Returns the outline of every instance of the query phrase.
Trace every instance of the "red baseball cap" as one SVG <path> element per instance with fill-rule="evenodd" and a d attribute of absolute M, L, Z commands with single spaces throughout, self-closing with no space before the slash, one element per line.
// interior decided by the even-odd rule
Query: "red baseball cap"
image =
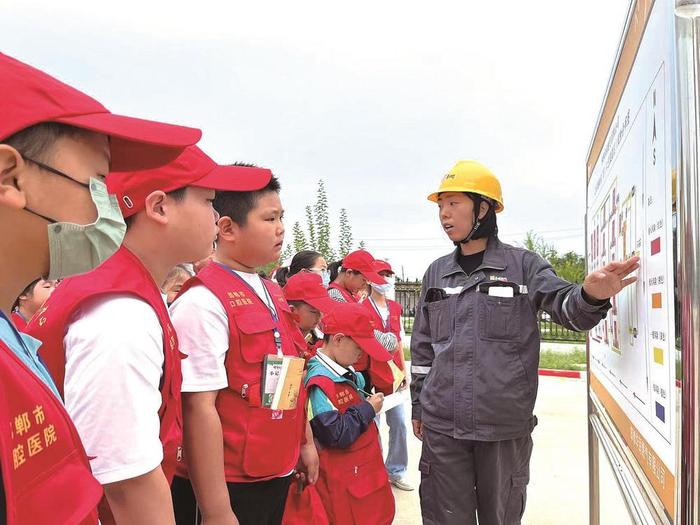
<path fill-rule="evenodd" d="M 126 218 L 142 210 L 147 196 L 153 192 L 159 190 L 167 193 L 182 188 L 191 186 L 224 191 L 254 191 L 265 187 L 271 179 L 272 173 L 269 169 L 244 166 L 223 166 L 216 163 L 196 146 L 190 146 L 184 150 L 178 158 L 165 166 L 150 170 L 123 172 L 111 172 L 106 179 L 109 192 L 116 195 L 123 215 Z"/>
<path fill-rule="evenodd" d="M 282 290 L 287 301 L 302 301 L 321 311 L 324 315 L 328 313 L 340 303 L 331 299 L 328 294 L 327 290 L 323 285 L 321 276 L 312 272 L 299 272 L 288 279 Z"/>
<path fill-rule="evenodd" d="M 195 144 L 201 137 L 201 130 L 112 114 L 101 104 L 89 96 L 37 69 L 4 54 L 0 53 L 0 122 L 0 141 L 24 129 L 42 122 L 58 122 L 110 136 L 111 156 L 111 169 L 121 171 L 154 168 L 165 164 L 176 158 L 185 147 Z"/>
<path fill-rule="evenodd" d="M 375 260 L 371 254 L 364 250 L 357 250 L 346 255 L 342 262 L 342 268 L 354 270 L 359 272 L 369 281 L 376 284 L 386 284 L 385 279 L 379 275 L 373 266 Z"/>
<path fill-rule="evenodd" d="M 383 272 L 381 271 L 387 272 L 393 275 L 395 273 L 391 266 L 388 262 L 383 260 L 375 259 L 373 263 L 373 269 L 378 273 Z"/>
<path fill-rule="evenodd" d="M 377 326 L 368 309 L 357 303 L 337 303 L 333 310 L 322 318 L 320 328 L 323 333 L 329 335 L 341 334 L 351 337 L 354 342 L 360 346 L 363 351 L 373 358 L 383 362 L 391 361 L 392 357 L 389 353 L 376 339 L 374 331 Z"/>

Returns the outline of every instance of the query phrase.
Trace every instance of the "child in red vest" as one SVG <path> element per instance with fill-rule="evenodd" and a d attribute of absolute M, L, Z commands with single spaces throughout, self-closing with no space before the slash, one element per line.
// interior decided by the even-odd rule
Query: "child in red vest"
<path fill-rule="evenodd" d="M 384 285 L 371 284 L 371 293 L 363 303 L 376 323 L 385 332 L 391 332 L 396 336 L 399 342 L 398 346 L 392 357 L 394 369 L 399 376 L 399 380 L 406 377 L 405 364 L 401 339 L 405 335 L 403 329 L 401 321 L 402 308 L 399 303 L 387 297 L 393 289 L 394 271 L 388 262 L 376 259 L 372 266 L 388 283 Z M 389 431 L 389 439 L 386 466 L 391 484 L 400 490 L 411 491 L 415 489 L 404 479 L 407 469 L 408 458 L 407 447 L 407 428 L 403 403 L 385 412 Z M 406 383 L 405 378 L 401 383 L 399 388 L 400 392 L 406 389 Z"/>
<path fill-rule="evenodd" d="M 88 454 L 95 457 L 91 464 L 94 475 L 105 488 L 106 503 L 100 510 L 101 522 L 156 523 L 173 523 L 173 510 L 169 487 L 182 439 L 180 394 L 181 372 L 177 339 L 159 286 L 174 265 L 206 256 L 216 236 L 216 215 L 212 203 L 217 189 L 225 190 L 265 184 L 271 176 L 268 170 L 220 166 L 194 146 L 188 148 L 174 161 L 162 168 L 130 173 L 110 173 L 107 184 L 117 197 L 129 227 L 123 245 L 114 255 L 92 272 L 64 280 L 39 314 L 28 324 L 28 331 L 44 342 L 41 353 L 64 396 L 67 408 L 79 431 Z"/>
<path fill-rule="evenodd" d="M 113 115 L 99 102 L 40 71 L 0 53 L 0 223 L 0 378 L 0 523 L 13 525 L 97 523 L 96 507 L 103 490 L 91 474 L 89 463 L 76 430 L 61 403 L 53 381 L 37 356 L 38 341 L 18 332 L 8 319 L 14 301 L 31 281 L 41 277 L 54 279 L 89 270 L 118 248 L 125 228 L 115 201 L 108 199 L 103 180 L 111 166 L 120 169 L 138 169 L 165 163 L 200 138 L 200 131 Z"/>
<path fill-rule="evenodd" d="M 53 281 L 39 278 L 30 283 L 18 297 L 13 306 L 11 319 L 15 326 L 20 331 L 24 331 L 28 322 L 41 307 L 51 294 L 56 286 L 56 281 Z"/>
<path fill-rule="evenodd" d="M 383 394 L 367 395 L 363 376 L 352 369 L 351 365 L 365 352 L 378 361 L 389 361 L 391 357 L 375 338 L 373 322 L 365 307 L 355 304 L 339 304 L 330 314 L 323 317 L 324 345 L 309 362 L 305 383 L 309 399 L 308 413 L 314 437 L 320 447 L 320 473 L 317 486 L 331 523 L 335 525 L 358 525 L 362 524 L 389 525 L 394 518 L 394 501 L 382 458 L 377 427 L 374 420 L 383 403 Z"/>
<path fill-rule="evenodd" d="M 279 259 L 284 236 L 279 182 L 273 177 L 268 185 L 257 191 L 218 193 L 214 205 L 220 214 L 218 239 L 214 259 L 187 283 L 171 308 L 174 323 L 181 341 L 181 349 L 189 357 L 183 361 L 183 402 L 185 454 L 189 476 L 204 521 L 213 520 L 244 525 L 280 524 L 289 487 L 297 463 L 312 484 L 316 481 L 318 467 L 318 457 L 312 440 L 305 440 L 308 424 L 305 417 L 300 367 L 297 381 L 289 384 L 291 393 L 301 394 L 302 398 L 282 409 L 273 409 L 263 399 L 265 363 L 280 362 L 299 364 L 299 352 L 294 340 L 300 336 L 288 304 L 279 286 L 259 276 L 256 269 Z"/>
<path fill-rule="evenodd" d="M 359 303 L 358 294 L 359 290 L 366 290 L 369 284 L 386 285 L 386 280 L 376 272 L 373 266 L 376 260 L 370 253 L 364 250 L 357 250 L 345 256 L 337 276 L 328 289 L 328 293 L 331 298 L 339 302 Z M 393 382 L 391 370 L 385 363 L 372 361 L 369 355 L 363 354 L 354 365 L 354 369 L 362 374 L 368 391 L 375 389 L 387 395 L 393 393 Z M 382 346 L 390 352 L 394 352 L 398 346 L 398 340 L 395 334 L 376 329 L 375 336 Z"/>
<path fill-rule="evenodd" d="M 330 312 L 338 303 L 329 298 L 320 275 L 309 272 L 301 272 L 295 274 L 287 280 L 282 290 L 289 305 L 294 319 L 303 336 L 303 344 L 299 345 L 300 353 L 307 361 L 315 354 L 317 349 L 322 346 L 322 342 L 315 333 L 323 314 Z"/>

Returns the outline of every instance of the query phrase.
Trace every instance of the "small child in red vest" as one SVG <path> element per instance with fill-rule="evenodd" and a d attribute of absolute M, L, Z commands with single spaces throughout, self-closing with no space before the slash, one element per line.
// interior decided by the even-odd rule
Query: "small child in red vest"
<path fill-rule="evenodd" d="M 381 409 L 384 397 L 381 393 L 370 395 L 364 390 L 365 384 L 363 376 L 353 370 L 352 366 L 364 352 L 379 361 L 387 362 L 392 358 L 374 337 L 375 324 L 369 313 L 362 305 L 343 303 L 323 318 L 321 327 L 324 334 L 324 345 L 309 362 L 305 382 L 309 399 L 308 415 L 315 440 L 320 446 L 320 473 L 317 487 L 331 522 L 335 525 L 354 525 L 359 524 L 390 525 L 394 516 L 395 506 L 379 443 L 378 432 L 374 419 Z"/>
<path fill-rule="evenodd" d="M 281 522 L 289 489 L 295 470 L 303 470 L 309 483 L 315 483 L 318 473 L 318 457 L 306 418 L 302 381 L 303 365 L 295 340 L 300 337 L 289 306 L 278 285 L 259 276 L 256 269 L 279 259 L 284 236 L 279 180 L 273 177 L 267 186 L 257 191 L 218 192 L 213 205 L 220 215 L 218 240 L 213 260 L 186 284 L 171 308 L 182 351 L 189 356 L 183 362 L 183 403 L 185 454 L 189 477 L 203 519 L 247 525 L 275 525 Z M 265 393 L 272 382 L 266 372 L 288 370 L 289 365 L 299 371 L 296 381 L 285 382 L 288 402 L 273 409 Z M 175 478 L 180 486 L 187 480 Z M 278 370 L 272 363 L 284 363 Z"/>
<path fill-rule="evenodd" d="M 16 328 L 20 331 L 24 331 L 28 322 L 41 307 L 51 294 L 56 287 L 57 281 L 48 280 L 40 278 L 35 280 L 27 286 L 14 303 L 11 318 Z"/>
<path fill-rule="evenodd" d="M 303 341 L 298 346 L 301 354 L 307 361 L 316 354 L 317 349 L 322 346 L 322 342 L 316 335 L 315 331 L 321 320 L 322 314 L 328 313 L 339 304 L 329 298 L 321 276 L 315 273 L 307 272 L 300 272 L 289 278 L 282 290 L 290 306 L 293 317 L 303 336 Z"/>

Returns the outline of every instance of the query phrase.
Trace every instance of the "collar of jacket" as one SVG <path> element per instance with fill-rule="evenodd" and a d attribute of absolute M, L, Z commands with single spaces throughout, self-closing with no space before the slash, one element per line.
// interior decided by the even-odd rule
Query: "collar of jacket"
<path fill-rule="evenodd" d="M 496 236 L 491 236 L 488 241 L 483 260 L 481 265 L 474 270 L 474 272 L 485 269 L 492 269 L 501 271 L 506 269 L 505 250 L 502 242 Z M 460 247 L 457 247 L 453 253 L 451 258 L 449 258 L 444 272 L 442 277 L 445 278 L 456 273 L 464 273 L 458 262 L 458 257 L 460 253 Z"/>

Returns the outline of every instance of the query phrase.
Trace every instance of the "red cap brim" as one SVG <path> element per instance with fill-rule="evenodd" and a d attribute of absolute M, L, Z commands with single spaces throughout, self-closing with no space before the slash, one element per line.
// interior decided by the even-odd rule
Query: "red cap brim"
<path fill-rule="evenodd" d="M 387 284 L 387 282 L 382 276 L 375 272 L 360 272 L 367 280 L 375 284 L 376 284 L 380 285 Z"/>
<path fill-rule="evenodd" d="M 380 344 L 374 336 L 368 337 L 363 337 L 351 335 L 352 340 L 365 352 L 371 357 L 382 362 L 389 362 L 392 358 L 391 354 Z"/>
<path fill-rule="evenodd" d="M 325 315 L 329 313 L 340 303 L 328 297 L 324 298 L 305 298 L 304 301 L 320 311 L 321 313 Z"/>
<path fill-rule="evenodd" d="M 231 166 L 219 165 L 203 177 L 190 184 L 192 186 L 222 191 L 253 191 L 262 189 L 269 183 L 272 177 L 272 173 L 269 169 L 245 166 Z"/>
<path fill-rule="evenodd" d="M 197 143 L 203 133 L 198 129 L 107 113 L 94 113 L 68 117 L 56 118 L 54 121 L 111 136 L 111 171 L 135 171 L 160 167 L 176 159 L 186 147 Z"/>

